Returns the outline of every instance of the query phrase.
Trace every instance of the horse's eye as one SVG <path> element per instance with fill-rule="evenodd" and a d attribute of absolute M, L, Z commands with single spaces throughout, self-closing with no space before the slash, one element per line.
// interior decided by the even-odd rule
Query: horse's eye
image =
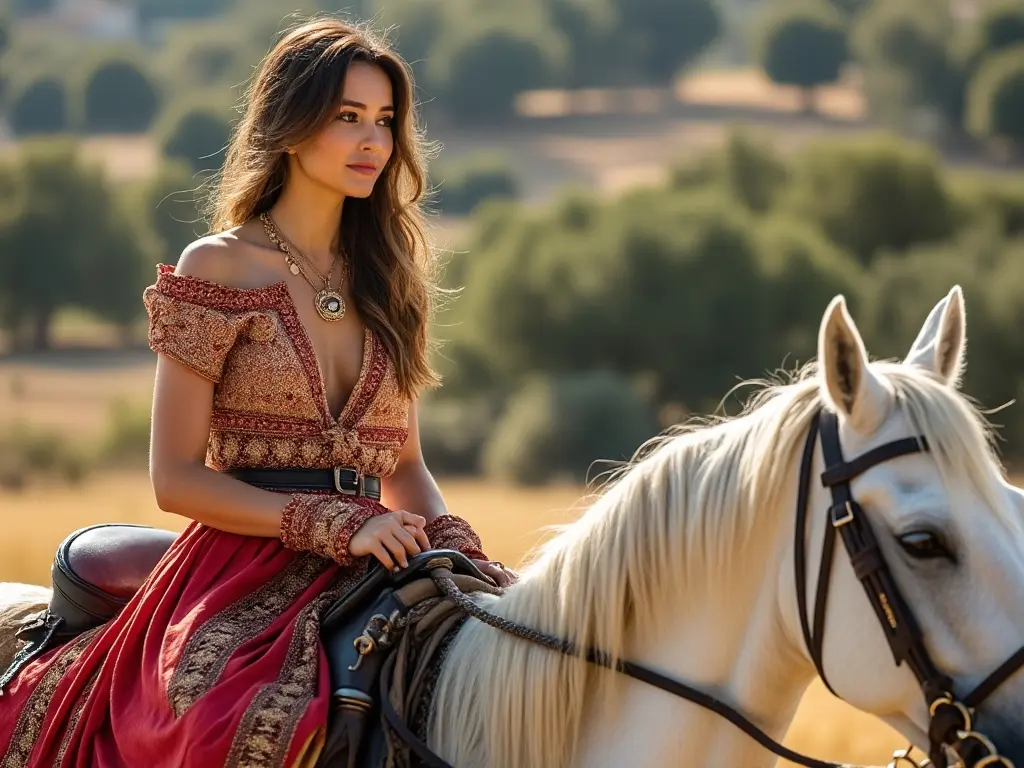
<path fill-rule="evenodd" d="M 914 558 L 921 559 L 945 558 L 951 560 L 955 559 L 937 534 L 927 531 L 914 531 L 899 537 L 899 541 L 904 550 Z"/>

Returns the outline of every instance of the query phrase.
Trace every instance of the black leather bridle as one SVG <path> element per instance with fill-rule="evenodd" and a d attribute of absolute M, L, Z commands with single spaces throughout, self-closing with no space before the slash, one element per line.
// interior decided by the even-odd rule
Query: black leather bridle
<path fill-rule="evenodd" d="M 826 606 L 837 533 L 879 619 L 897 665 L 906 662 L 919 681 L 931 718 L 929 730 L 929 761 L 936 768 L 948 768 L 950 759 L 964 768 L 1015 768 L 1010 760 L 999 755 L 991 740 L 975 730 L 976 708 L 1024 665 L 1024 646 L 963 698 L 956 697 L 954 682 L 935 667 L 924 644 L 919 625 L 893 579 L 865 513 L 852 496 L 850 482 L 870 468 L 897 457 L 930 450 L 924 436 L 905 438 L 884 444 L 852 460 L 844 460 L 840 446 L 838 418 L 832 411 L 820 410 L 813 417 L 802 456 L 795 525 L 795 567 L 797 598 L 804 640 L 821 679 L 833 694 L 823 667 L 823 642 Z M 806 757 L 779 744 L 729 705 L 708 694 L 629 660 L 610 661 L 600 650 L 586 649 L 584 656 L 592 663 L 602 665 L 709 709 L 728 720 L 775 755 L 808 768 L 848 768 L 838 764 Z M 813 458 L 819 435 L 825 466 L 820 482 L 831 490 L 832 502 L 829 508 L 812 623 L 807 612 L 806 528 Z M 445 593 L 475 618 L 508 633 L 567 654 L 577 655 L 578 649 L 569 642 L 489 613 L 457 591 L 446 587 Z M 453 768 L 425 745 L 398 716 L 388 700 L 385 679 L 381 680 L 382 715 L 401 740 L 430 768 Z M 896 760 L 918 765 L 905 754 L 897 753 Z"/>
<path fill-rule="evenodd" d="M 857 578 L 861 581 L 886 637 L 897 666 L 905 662 L 917 678 L 931 715 L 929 731 L 929 760 L 938 768 L 946 768 L 949 756 L 959 760 L 969 768 L 1013 765 L 1007 758 L 1001 757 L 988 739 L 974 730 L 977 709 L 996 689 L 1024 665 L 1024 646 L 961 700 L 956 697 L 952 680 L 937 669 L 926 649 L 920 627 L 891 574 L 866 515 L 851 493 L 850 482 L 865 471 L 892 458 L 930 450 L 925 436 L 906 438 L 886 443 L 848 462 L 842 456 L 837 415 L 830 411 L 819 411 L 812 420 L 801 463 L 799 494 L 797 504 L 795 562 L 797 596 L 803 636 L 820 678 L 833 694 L 822 663 L 825 615 L 836 535 L 840 535 Z M 820 482 L 831 491 L 832 503 L 829 509 L 815 601 L 813 627 L 809 623 L 807 609 L 805 535 L 811 468 L 817 434 L 819 433 L 825 467 Z"/>

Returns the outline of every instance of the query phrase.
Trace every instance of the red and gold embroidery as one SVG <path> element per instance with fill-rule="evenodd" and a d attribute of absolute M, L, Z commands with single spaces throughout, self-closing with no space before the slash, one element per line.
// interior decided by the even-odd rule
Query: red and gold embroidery
<path fill-rule="evenodd" d="M 232 288 L 189 276 L 175 275 L 171 266 L 160 265 L 156 283 L 143 294 L 151 314 L 150 343 L 154 350 L 170 355 L 217 383 L 206 463 L 219 470 L 241 467 L 282 468 L 325 468 L 333 466 L 353 466 L 369 474 L 387 476 L 393 472 L 408 434 L 409 399 L 399 391 L 392 362 L 383 344 L 367 328 L 360 376 L 337 422 L 331 417 L 317 359 L 284 282 L 258 288 Z"/>
<path fill-rule="evenodd" d="M 348 552 L 349 542 L 358 529 L 370 518 L 388 512 L 384 507 L 372 499 L 363 497 L 341 498 L 332 495 L 310 494 L 294 494 L 282 513 L 280 536 L 282 543 L 290 549 L 314 553 L 330 559 L 344 567 L 354 564 L 355 559 Z"/>
<path fill-rule="evenodd" d="M 479 536 L 467 521 L 460 517 L 450 514 L 444 514 L 429 521 L 423 529 L 433 548 L 442 549 L 451 549 L 461 551 L 472 559 L 485 560 L 489 559 L 482 550 L 482 543 Z"/>
<path fill-rule="evenodd" d="M 330 561 L 312 554 L 298 553 L 286 567 L 264 585 L 209 619 L 193 631 L 181 654 L 167 687 L 167 698 L 174 713 L 179 718 L 194 704 L 197 699 L 214 686 L 235 652 L 263 632 L 303 594 L 331 566 Z"/>
<path fill-rule="evenodd" d="M 97 667 L 91 675 L 84 689 L 79 695 L 73 712 L 67 724 L 55 762 L 56 765 L 61 765 L 74 737 L 77 726 L 85 706 L 100 674 L 101 668 Z"/>
<path fill-rule="evenodd" d="M 100 630 L 97 628 L 84 633 L 57 652 L 58 656 L 50 665 L 25 704 L 20 714 L 5 755 L 0 760 L 0 768 L 21 768 L 27 765 L 45 720 L 48 707 L 62 678 L 67 671 L 86 649 L 91 641 Z"/>
<path fill-rule="evenodd" d="M 277 680 L 262 687 L 248 706 L 236 731 L 226 764 L 230 768 L 278 768 L 284 766 L 295 730 L 311 701 L 317 687 L 319 672 L 319 625 L 321 613 L 356 584 L 362 573 L 355 571 L 342 571 L 334 584 L 301 612 L 297 620 L 286 657 Z"/>
<path fill-rule="evenodd" d="M 284 282 L 253 289 L 230 288 L 193 277 L 175 275 L 171 266 L 161 265 L 156 283 L 146 291 L 147 305 L 155 308 L 151 321 L 151 347 L 176 357 L 217 383 L 206 463 L 217 470 L 245 467 L 278 468 L 324 468 L 349 465 L 369 474 L 387 476 L 393 472 L 408 434 L 410 401 L 399 391 L 392 361 L 376 336 L 367 328 L 359 378 L 337 421 L 330 412 L 317 358 Z M 167 699 L 178 718 L 218 682 L 233 655 L 265 631 L 335 565 L 323 557 L 303 552 L 266 584 L 196 627 L 182 650 L 167 686 Z M 341 569 L 333 586 L 300 610 L 294 622 L 287 660 L 275 680 L 263 686 L 249 703 L 234 736 L 227 765 L 278 768 L 283 765 L 296 729 L 318 688 L 319 613 L 359 580 L 362 568 Z M 306 517 L 297 525 L 318 540 L 341 541 L 352 527 Z"/>

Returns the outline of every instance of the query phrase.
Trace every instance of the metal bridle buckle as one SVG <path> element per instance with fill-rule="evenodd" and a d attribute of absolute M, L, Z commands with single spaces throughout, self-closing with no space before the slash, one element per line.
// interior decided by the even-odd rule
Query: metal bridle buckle
<path fill-rule="evenodd" d="M 335 489 L 340 493 L 346 495 L 363 495 L 363 475 L 358 470 L 348 467 L 333 467 L 333 476 Z M 343 472 L 345 476 L 343 479 Z"/>
<path fill-rule="evenodd" d="M 854 517 L 854 513 L 852 505 L 850 501 L 845 501 L 845 514 L 838 518 L 836 516 L 836 508 L 833 506 L 832 515 L 832 525 L 837 529 L 853 521 Z"/>

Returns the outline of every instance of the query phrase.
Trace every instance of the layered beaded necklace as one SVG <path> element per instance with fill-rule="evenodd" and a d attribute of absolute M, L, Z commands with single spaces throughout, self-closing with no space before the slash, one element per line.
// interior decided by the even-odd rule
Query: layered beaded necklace
<path fill-rule="evenodd" d="M 310 259 L 303 254 L 281 234 L 268 213 L 264 212 L 259 217 L 269 238 L 283 253 L 286 264 L 293 275 L 302 275 L 315 291 L 314 305 L 321 318 L 330 322 L 341 320 L 346 314 L 346 304 L 341 290 L 344 280 L 344 266 L 341 271 L 341 280 L 337 289 L 331 287 L 334 271 L 340 260 L 340 253 L 336 255 L 329 272 L 326 276 L 319 272 Z M 323 284 L 323 288 L 318 288 L 305 269 L 310 269 Z"/>

